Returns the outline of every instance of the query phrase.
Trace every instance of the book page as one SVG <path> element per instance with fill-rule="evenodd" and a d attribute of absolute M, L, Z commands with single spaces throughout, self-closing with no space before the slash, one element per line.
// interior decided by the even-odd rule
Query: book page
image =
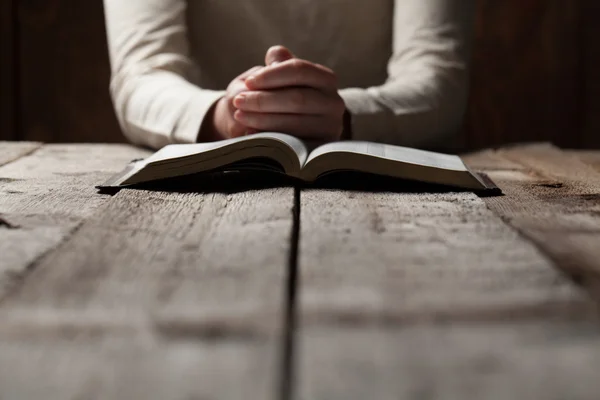
<path fill-rule="evenodd" d="M 466 167 L 459 156 L 432 152 L 428 151 L 404 147 L 371 142 L 357 141 L 342 141 L 325 144 L 312 151 L 307 159 L 306 163 L 322 155 L 330 153 L 353 153 L 382 158 L 394 161 L 441 169 L 457 171 L 467 171 Z"/>
<path fill-rule="evenodd" d="M 144 161 L 143 164 L 169 162 L 170 160 L 179 159 L 203 153 L 242 142 L 246 142 L 251 143 L 255 140 L 264 138 L 276 140 L 284 143 L 295 152 L 298 157 L 300 165 L 304 164 L 307 158 L 308 152 L 302 141 L 292 136 L 279 133 L 260 133 L 252 135 L 213 142 L 204 143 L 167 145 Z"/>

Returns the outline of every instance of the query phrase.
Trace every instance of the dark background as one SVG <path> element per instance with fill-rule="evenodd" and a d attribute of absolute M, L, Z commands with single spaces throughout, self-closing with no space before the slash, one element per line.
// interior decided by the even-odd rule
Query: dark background
<path fill-rule="evenodd" d="M 470 106 L 466 118 L 461 142 L 466 148 L 477 148 L 524 141 L 550 141 L 564 147 L 600 148 L 600 24 L 600 0 L 479 0 Z M 114 116 L 108 93 L 109 69 L 103 20 L 102 0 L 0 0 L 0 140 L 32 140 L 52 142 L 124 142 Z"/>

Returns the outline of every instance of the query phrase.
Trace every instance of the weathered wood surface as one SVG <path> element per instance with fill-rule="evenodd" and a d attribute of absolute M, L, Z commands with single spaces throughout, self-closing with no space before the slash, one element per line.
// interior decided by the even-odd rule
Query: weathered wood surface
<path fill-rule="evenodd" d="M 26 155 L 30 154 L 43 145 L 38 142 L 14 142 L 0 141 L 0 166 L 7 164 L 16 160 Z"/>
<path fill-rule="evenodd" d="M 293 188 L 226 194 L 171 193 L 123 190 L 84 224 L 77 232 L 56 251 L 36 264 L 25 280 L 1 303 L 0 314 L 17 326 L 1 328 L 0 337 L 13 349 L 2 354 L 4 365 L 18 365 L 1 374 L 0 387 L 19 393 L 27 373 L 44 378 L 29 389 L 33 393 L 48 384 L 64 380 L 70 369 L 77 369 L 77 379 L 70 378 L 68 386 L 56 386 L 50 398 L 71 398 L 79 394 L 87 398 L 190 398 L 267 399 L 275 397 L 279 375 L 288 257 L 293 221 Z M 70 364 L 63 370 L 52 367 L 66 356 Z M 71 346 L 68 338 L 83 336 Z M 41 363 L 26 361 L 40 357 Z"/>
<path fill-rule="evenodd" d="M 600 197 L 600 173 L 587 163 L 583 162 L 577 154 L 565 152 L 550 145 L 534 145 L 496 151 L 494 155 L 496 162 L 493 166 L 487 163 L 487 152 L 471 155 L 465 159 L 474 167 L 486 170 L 489 174 L 503 189 L 506 196 L 487 198 L 485 203 L 506 221 L 535 243 L 565 272 L 591 290 L 592 294 L 600 299 Z M 507 160 L 504 168 L 496 160 Z"/>
<path fill-rule="evenodd" d="M 582 150 L 580 151 L 569 151 L 568 154 L 573 154 L 585 163 L 591 166 L 599 172 L 600 172 L 600 150 L 592 151 L 588 151 Z"/>
<path fill-rule="evenodd" d="M 311 190 L 302 192 L 299 267 L 298 399 L 495 398 L 562 398 L 595 399 L 600 388 L 596 375 L 582 371 L 596 371 L 600 364 L 600 330 L 596 318 L 596 305 L 538 250 L 487 208 L 483 200 L 470 193 L 413 194 L 344 192 Z M 489 163 L 500 162 L 492 157 Z"/>
<path fill-rule="evenodd" d="M 124 190 L 111 198 L 97 194 L 92 185 L 101 182 L 109 165 L 122 169 L 125 154 L 128 162 L 135 151 L 126 146 L 52 146 L 0 169 L 0 175 L 21 183 L 2 190 L 20 191 L 20 198 L 2 197 L 0 209 L 18 228 L 9 232 L 25 231 L 20 239 L 8 236 L 8 252 L 16 246 L 18 263 L 0 298 L 0 397 L 65 399 L 76 398 L 229 398 L 277 398 L 283 352 L 288 262 L 293 223 L 294 190 L 290 188 L 255 190 L 237 193 L 226 191 L 207 193 Z M 38 247 L 33 252 L 29 246 L 37 241 L 54 250 L 43 256 Z"/>
<path fill-rule="evenodd" d="M 273 396 L 260 397 L 270 388 L 265 388 L 264 371 L 276 371 L 276 366 L 268 365 L 256 355 L 273 351 L 272 341 L 262 338 L 210 340 L 202 340 L 190 334 L 190 338 L 174 339 L 152 336 L 146 328 L 138 334 L 122 336 L 111 333 L 90 337 L 86 331 L 71 330 L 61 327 L 60 335 L 31 338 L 12 338 L 0 337 L 0 394 L 3 399 L 22 399 L 26 400 L 47 399 L 51 400 L 78 399 L 158 399 L 243 399 L 254 398 L 269 399 Z"/>
<path fill-rule="evenodd" d="M 507 196 L 482 199 L 470 193 L 400 193 L 304 189 L 296 199 L 292 188 L 242 188 L 219 184 L 197 190 L 172 187 L 153 190 L 124 190 L 113 196 L 99 194 L 92 186 L 146 152 L 129 146 L 91 145 L 54 145 L 24 150 L 0 168 L 0 321 L 0 398 L 47 399 L 107 398 L 185 399 L 189 398 L 266 399 L 443 399 L 490 398 L 596 399 L 600 388 L 600 328 L 597 305 L 569 276 L 597 295 L 600 174 L 594 168 L 595 153 L 563 152 L 549 146 L 483 152 L 465 157 L 471 166 L 488 172 Z"/>
<path fill-rule="evenodd" d="M 0 167 L 0 213 L 3 223 L 0 229 L 0 299 L 13 283 L 19 281 L 29 266 L 48 250 L 55 248 L 101 205 L 111 197 L 107 195 L 99 195 L 94 186 L 121 169 L 132 159 L 149 153 L 146 151 L 123 145 L 47 145 L 26 156 Z M 25 150 L 20 154 L 26 154 L 38 144 L 25 144 L 24 147 L 2 146 L 8 149 L 7 154 L 16 154 L 11 148 Z"/>

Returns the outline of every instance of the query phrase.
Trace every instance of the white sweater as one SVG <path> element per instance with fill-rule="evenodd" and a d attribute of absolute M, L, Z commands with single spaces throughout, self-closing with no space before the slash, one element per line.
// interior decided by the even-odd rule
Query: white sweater
<path fill-rule="evenodd" d="M 111 91 L 116 112 L 125 135 L 133 142 L 158 148 L 170 143 L 186 143 L 195 142 L 204 117 L 232 79 L 252 66 L 263 64 L 266 51 L 271 45 L 281 44 L 289 48 L 296 56 L 328 66 L 336 72 L 340 85 L 340 94 L 352 116 L 352 138 L 419 147 L 447 143 L 461 123 L 467 100 L 468 64 L 474 0 L 104 0 L 112 72 Z"/>

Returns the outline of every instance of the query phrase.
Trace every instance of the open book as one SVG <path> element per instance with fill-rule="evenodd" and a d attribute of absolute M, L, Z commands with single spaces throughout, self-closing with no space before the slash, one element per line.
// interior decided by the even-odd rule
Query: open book
<path fill-rule="evenodd" d="M 208 143 L 168 145 L 146 159 L 133 162 L 122 172 L 112 177 L 98 188 L 121 187 L 174 177 L 210 171 L 231 169 L 240 170 L 248 169 L 277 172 L 308 182 L 312 182 L 327 174 L 342 171 L 354 171 L 476 190 L 497 189 L 492 181 L 470 171 L 458 156 L 369 142 L 351 141 L 342 141 L 325 144 L 310 150 L 306 144 L 293 136 L 277 133 L 260 133 L 238 138 Z"/>

